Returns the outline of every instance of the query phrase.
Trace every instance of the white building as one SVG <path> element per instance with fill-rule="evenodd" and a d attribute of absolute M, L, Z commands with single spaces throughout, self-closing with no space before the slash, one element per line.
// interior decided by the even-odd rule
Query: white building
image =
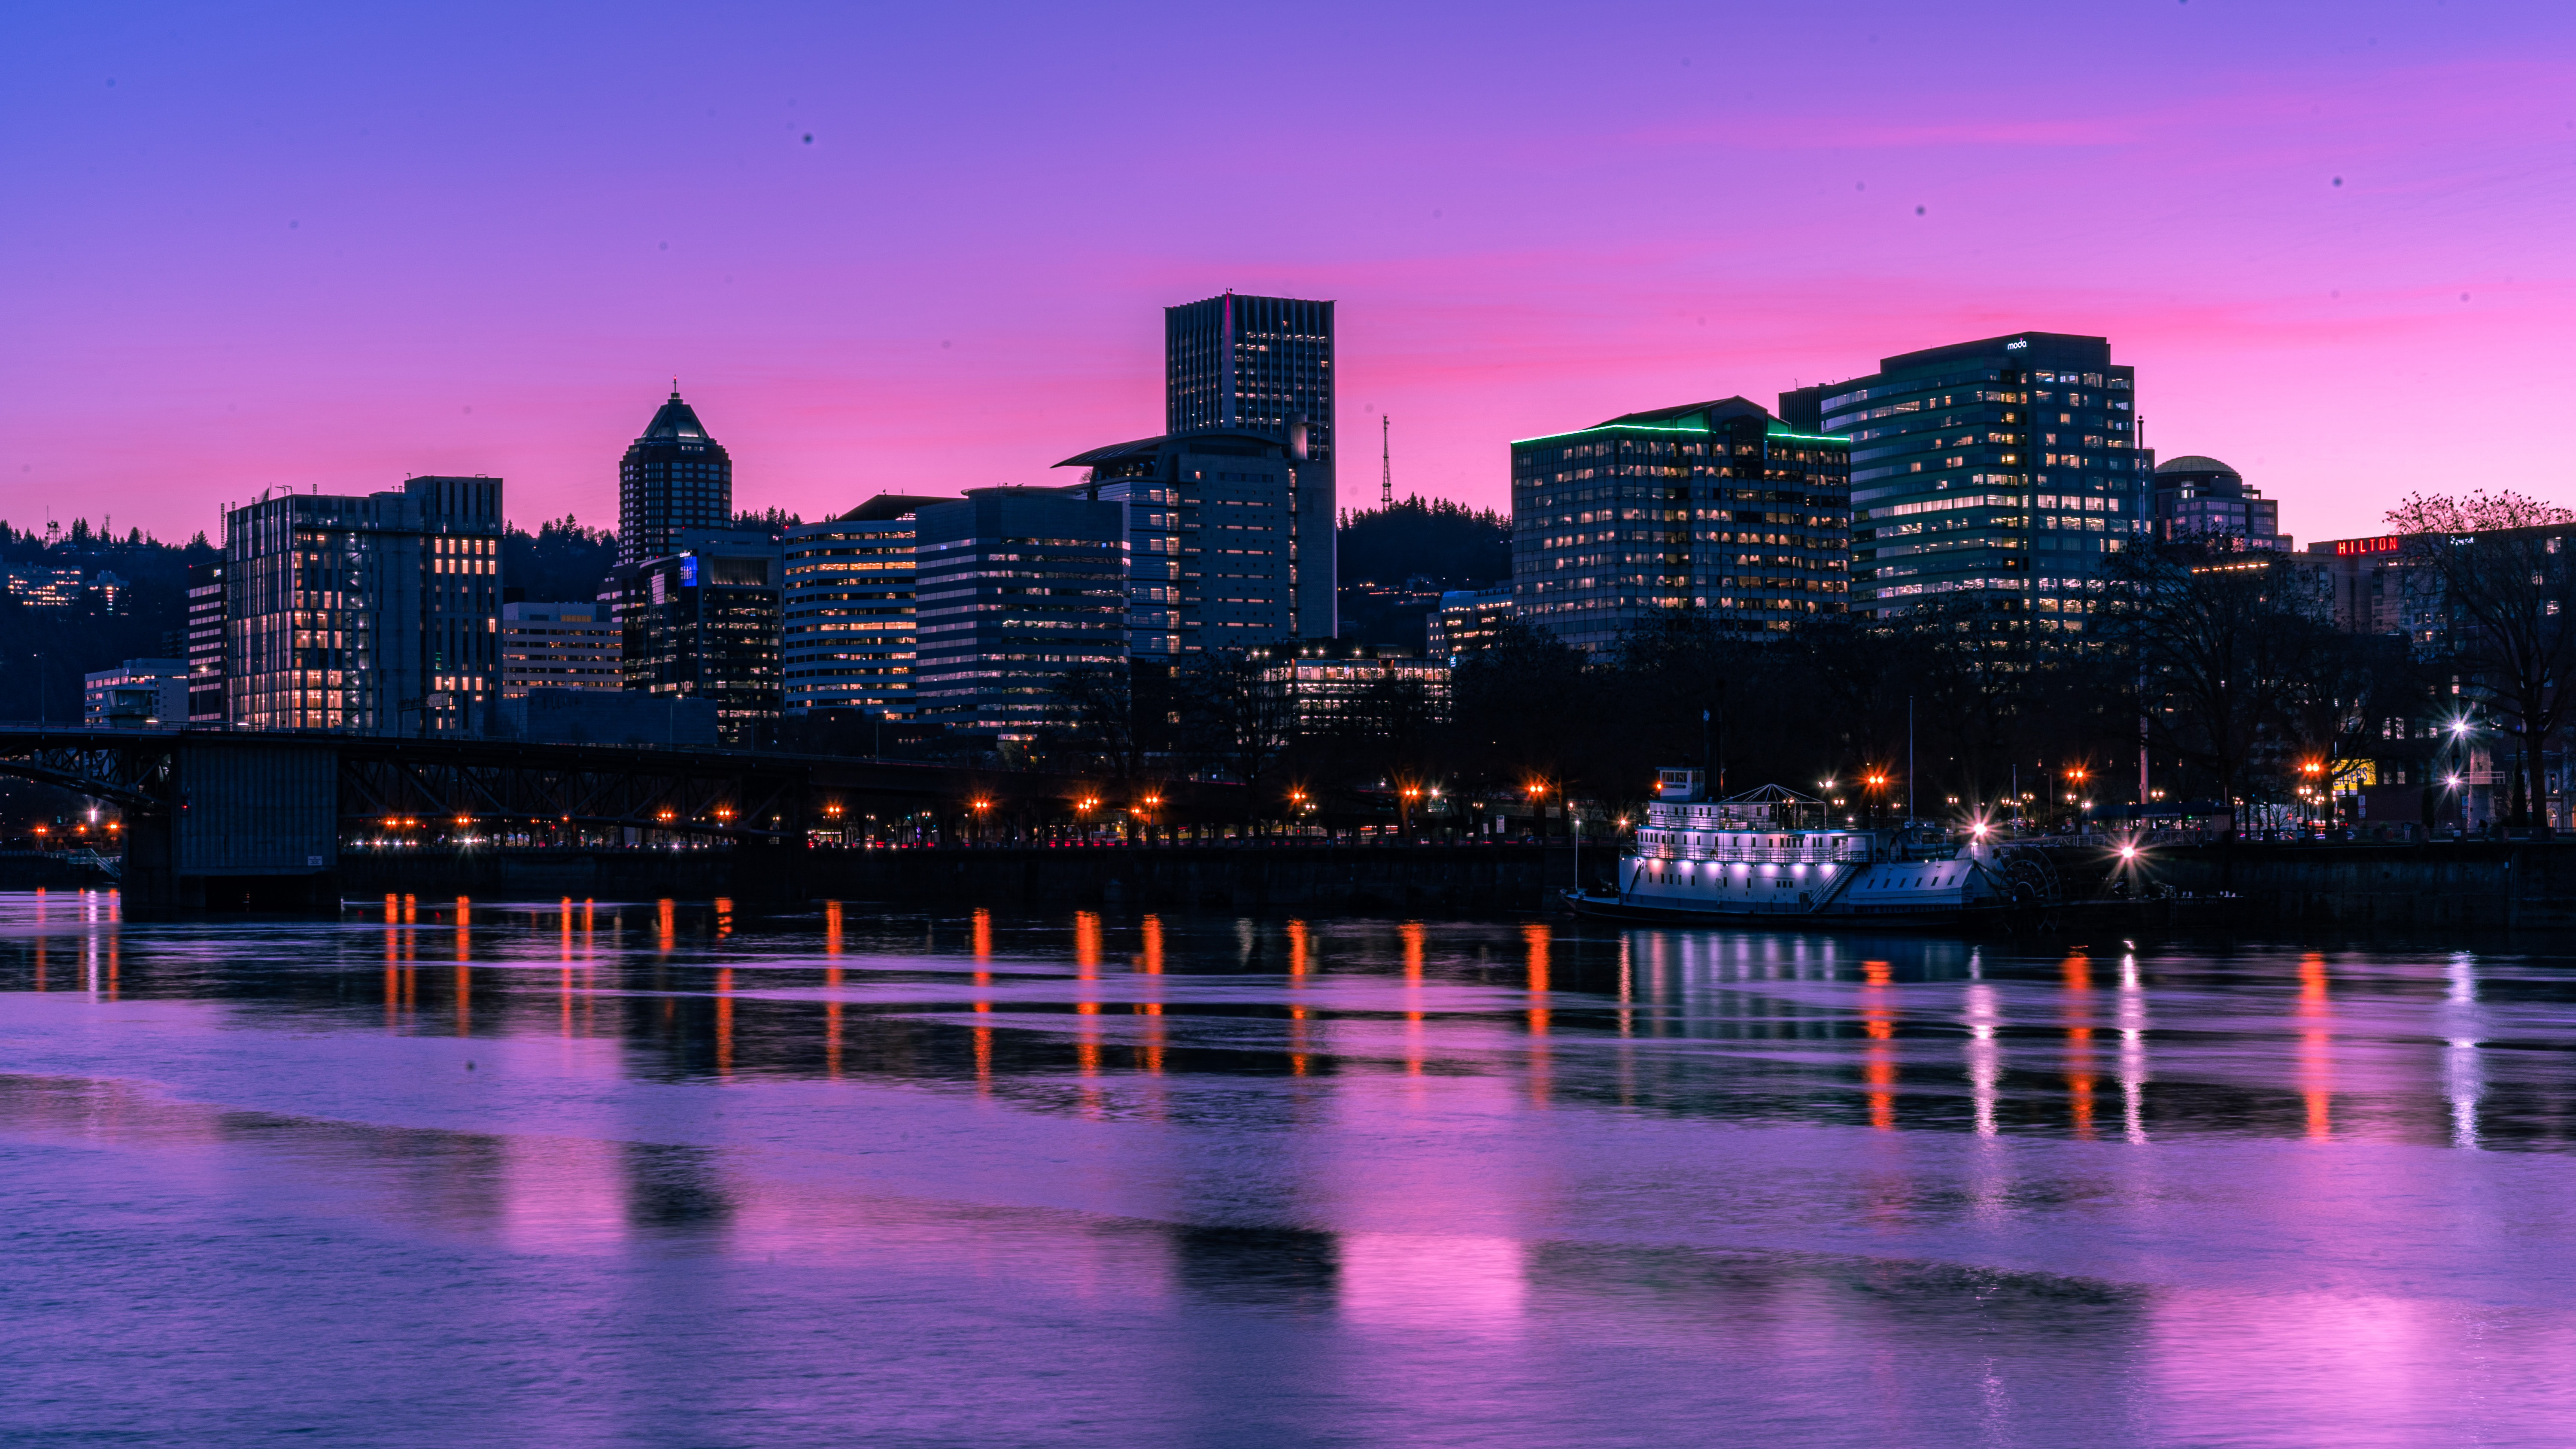
<path fill-rule="evenodd" d="M 178 728 L 189 721 L 189 665 L 185 659 L 127 659 L 118 668 L 85 674 L 84 725 L 93 728 Z"/>

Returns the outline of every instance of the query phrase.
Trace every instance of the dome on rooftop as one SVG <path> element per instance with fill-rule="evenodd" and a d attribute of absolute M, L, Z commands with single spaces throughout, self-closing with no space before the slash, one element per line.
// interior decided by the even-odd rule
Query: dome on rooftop
<path fill-rule="evenodd" d="M 2220 473 L 2241 477 L 2237 470 L 2218 460 L 2204 455 L 2182 455 L 2161 463 L 2155 469 L 2156 474 L 2181 473 Z"/>

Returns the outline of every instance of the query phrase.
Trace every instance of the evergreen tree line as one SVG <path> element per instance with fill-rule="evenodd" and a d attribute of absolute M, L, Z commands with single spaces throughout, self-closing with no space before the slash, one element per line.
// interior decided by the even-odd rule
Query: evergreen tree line
<path fill-rule="evenodd" d="M 1341 512 L 1336 538 L 1338 579 L 1342 585 L 1369 584 L 1397 587 L 1418 576 L 1429 580 L 1433 589 L 1460 589 L 1508 580 L 1512 574 L 1510 516 L 1449 501 L 1411 496 L 1381 508 Z"/>

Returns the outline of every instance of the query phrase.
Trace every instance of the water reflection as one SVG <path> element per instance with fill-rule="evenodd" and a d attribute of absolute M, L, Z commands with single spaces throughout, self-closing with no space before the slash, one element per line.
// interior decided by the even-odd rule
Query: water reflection
<path fill-rule="evenodd" d="M 279 1401 L 325 1436 L 476 1439 L 434 1366 L 472 1363 L 521 1442 L 726 1442 L 904 1435 L 921 1442 L 1693 1443 L 1719 1420 L 1762 1442 L 2050 1443 L 2079 1421 L 2097 1443 L 2545 1442 L 2575 1408 L 2555 1366 L 2576 1343 L 2563 1199 L 2576 1186 L 2566 961 L 2518 954 L 2088 944 L 2051 950 L 1941 940 L 1605 930 L 1552 922 L 1329 921 L 1098 911 L 922 917 L 840 902 L 785 918 L 685 902 L 371 900 L 337 924 L 128 925 L 108 893 L 0 898 L 0 1164 L 15 1207 L 0 1350 L 20 1388 L 258 1339 L 284 1364 L 236 1385 L 129 1373 L 117 1395 L 0 1395 L 0 1438 L 112 1431 L 132 1439 L 228 1444 L 270 1438 Z M 411 1417 L 385 1431 L 349 1384 L 383 1384 Z M 147 1282 L 177 1316 L 147 1334 L 133 1311 Z M 99 1272 L 105 1227 L 130 1269 Z"/>

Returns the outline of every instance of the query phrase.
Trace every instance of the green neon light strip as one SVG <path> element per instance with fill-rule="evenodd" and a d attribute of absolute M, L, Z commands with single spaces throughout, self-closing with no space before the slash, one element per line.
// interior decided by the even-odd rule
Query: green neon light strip
<path fill-rule="evenodd" d="M 1630 424 L 1609 424 L 1597 427 L 1557 434 L 1513 440 L 1511 446 L 1615 432 L 1628 432 L 1682 434 L 1697 436 L 1709 436 L 1707 427 L 1670 427 Z"/>

